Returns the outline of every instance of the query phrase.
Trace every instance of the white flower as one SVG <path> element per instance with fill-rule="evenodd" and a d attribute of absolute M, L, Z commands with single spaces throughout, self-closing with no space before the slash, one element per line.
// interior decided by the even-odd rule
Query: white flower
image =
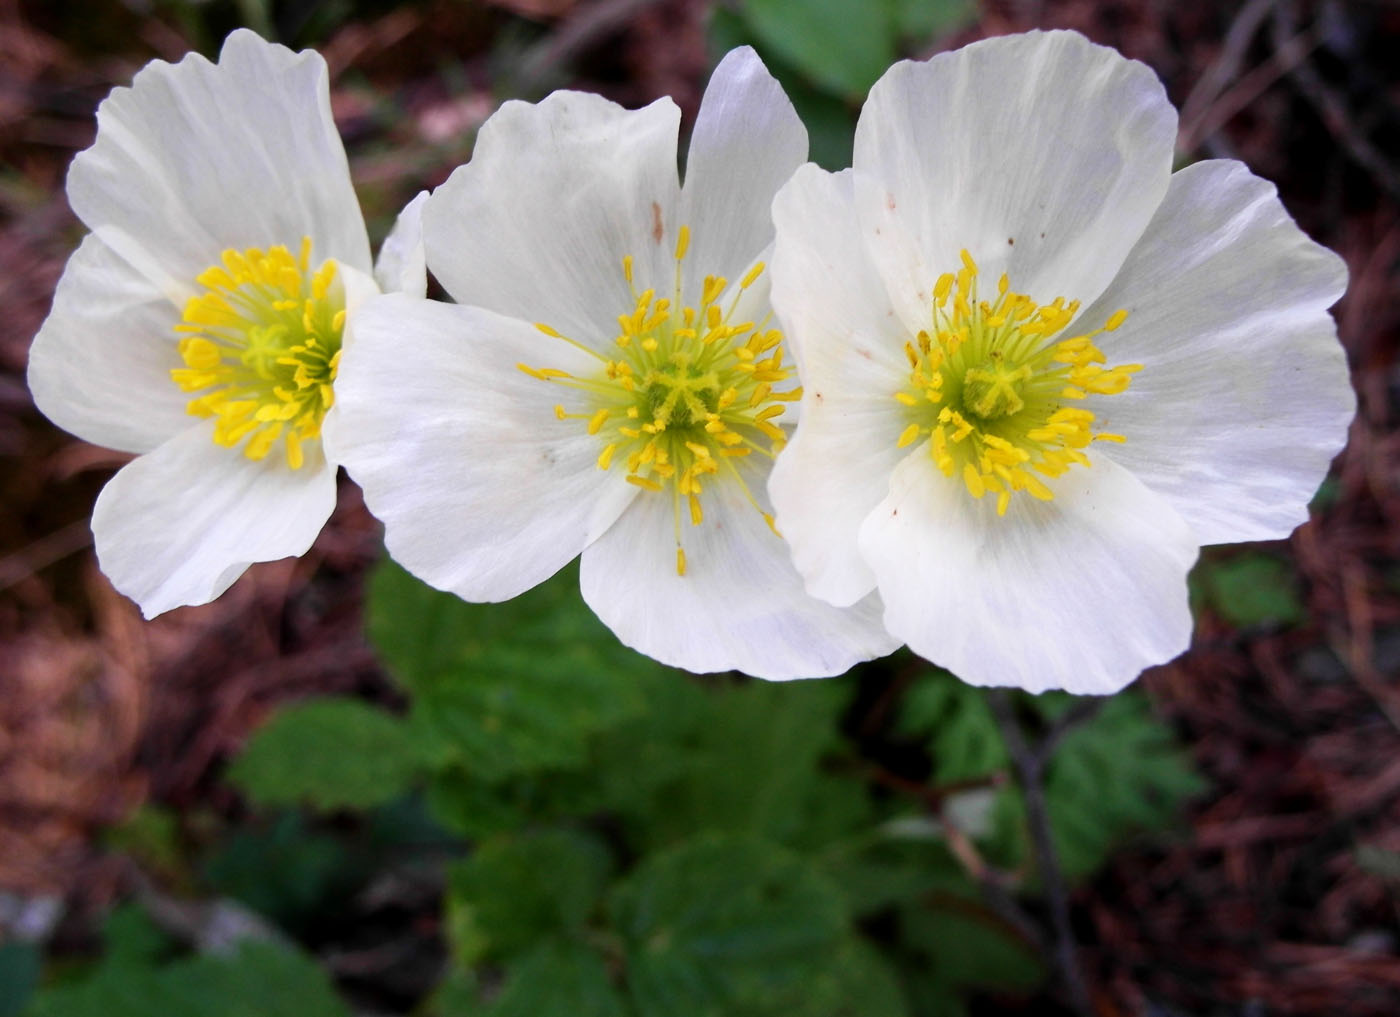
<path fill-rule="evenodd" d="M 888 629 L 922 655 L 976 684 L 1108 694 L 1187 647 L 1191 633 L 1185 579 L 1201 545 L 1282 537 L 1307 518 L 1307 504 L 1343 441 L 1355 403 L 1328 308 L 1345 289 L 1344 265 L 1297 230 L 1268 184 L 1234 161 L 1208 161 L 1170 173 L 1177 118 L 1152 71 L 1072 33 L 1051 32 L 988 40 L 922 63 L 898 63 L 875 85 L 859 120 L 852 170 L 832 176 L 808 165 L 776 196 L 773 301 L 804 376 L 800 424 L 769 481 L 778 521 L 811 592 L 836 604 L 853 603 L 878 589 Z"/>
<path fill-rule="evenodd" d="M 505 600 L 537 585 L 580 554 L 582 595 L 623 642 L 662 661 L 700 672 L 735 668 L 767 679 L 827 675 L 893 648 L 872 600 L 846 611 L 809 598 L 771 522 L 765 488 L 771 453 L 786 440 L 781 425 L 797 399 L 796 380 L 767 304 L 772 197 L 806 155 L 806 132 L 783 93 L 749 48 L 726 56 L 709 85 L 693 133 L 684 188 L 677 180 L 678 109 L 668 98 L 631 112 L 597 96 L 559 91 L 537 105 L 509 101 L 481 128 L 473 158 L 431 196 L 423 213 L 428 266 L 459 305 L 388 297 L 370 301 L 357 317 L 327 436 L 385 528 L 390 554 L 426 582 L 474 601 Z"/>
<path fill-rule="evenodd" d="M 92 523 L 100 566 L 118 589 L 137 601 L 146 616 L 216 598 L 252 563 L 300 554 L 308 548 L 335 505 L 335 468 L 319 440 L 322 418 L 331 401 L 345 314 L 380 287 L 425 292 L 417 198 L 401 216 L 373 279 L 366 231 L 330 110 L 326 65 L 319 55 L 268 44 L 250 31 L 229 35 L 217 66 L 193 53 L 176 65 L 155 60 L 100 104 L 96 143 L 75 158 L 68 177 L 69 203 L 91 232 L 70 259 L 30 355 L 28 380 L 38 409 L 60 426 L 93 443 L 140 454 L 107 484 L 95 505 Z"/>

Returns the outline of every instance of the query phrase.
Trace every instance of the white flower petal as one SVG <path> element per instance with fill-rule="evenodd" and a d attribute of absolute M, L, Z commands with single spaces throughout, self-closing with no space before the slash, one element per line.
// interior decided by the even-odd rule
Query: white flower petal
<path fill-rule="evenodd" d="M 313 51 L 297 54 L 241 29 L 228 36 L 218 66 L 193 53 L 176 65 L 154 60 L 137 74 L 130 88 L 116 88 L 98 109 L 98 137 L 93 146 L 75 158 L 68 177 L 69 202 L 86 225 L 174 300 L 192 294 L 194 276 L 217 261 L 223 249 L 284 245 L 295 252 L 303 236 L 312 236 L 316 261 L 332 257 L 351 267 L 370 269 L 367 237 L 342 145 L 331 116 L 325 61 Z"/>
<path fill-rule="evenodd" d="M 1161 209 L 1114 282 L 1083 320 L 1101 321 L 1121 307 L 1131 312 L 1123 327 L 1099 340 L 1110 364 L 1143 363 L 1126 393 L 1098 400 L 1094 407 L 1104 430 L 1125 435 L 1125 444 L 1096 446 L 1173 504 L 1205 544 L 1284 537 L 1307 518 L 1307 506 L 1344 440 L 1355 406 L 1344 353 L 1327 309 L 1346 289 L 1346 267 L 1336 255 L 1312 242 L 1293 223 L 1270 185 L 1233 160 L 1199 163 L 1177 173 Z"/>
<path fill-rule="evenodd" d="M 981 41 L 922 63 L 898 62 L 873 87 L 858 124 L 853 160 L 858 176 L 859 209 L 869 243 L 894 298 L 911 328 L 926 327 L 930 288 L 941 273 L 958 270 L 960 249 L 969 249 L 990 285 L 1007 271 L 1013 289 L 1046 304 L 1056 295 L 1091 303 L 1110 281 L 1159 204 L 1168 184 L 1177 117 L 1153 71 L 1073 32 L 1030 33 Z"/>
<path fill-rule="evenodd" d="M 750 46 L 732 49 L 717 66 L 706 89 L 691 138 L 680 208 L 680 221 L 690 226 L 692 237 L 685 265 L 685 293 L 697 293 L 705 275 L 732 275 L 744 271 L 774 239 L 770 206 L 778 190 L 807 158 L 807 132 L 786 94 Z"/>
<path fill-rule="evenodd" d="M 862 526 L 860 545 L 878 576 L 887 627 L 916 652 L 974 685 L 1011 685 L 1033 692 L 1062 688 L 1080 694 L 1110 694 L 1132 681 L 1144 668 L 1170 660 L 1188 647 L 1192 627 L 1185 580 L 1198 549 L 1189 527 L 1168 504 L 1119 466 L 1104 460 L 1066 475 L 1049 504 L 1017 497 L 1005 517 L 996 516 L 994 498 L 972 499 L 959 480 L 943 477 L 920 446 L 894 471 L 889 496 Z"/>
<path fill-rule="evenodd" d="M 180 310 L 93 234 L 88 236 L 69 260 L 58 285 L 50 313 L 34 340 L 29 354 L 28 383 L 37 407 L 58 426 L 92 443 L 129 452 L 146 453 L 196 422 L 185 410 L 190 397 L 173 382 L 169 371 L 183 366 L 173 326 L 180 320 Z"/>
<path fill-rule="evenodd" d="M 610 530 L 583 552 L 580 580 L 584 599 L 623 643 L 662 662 L 697 673 L 736 670 L 770 681 L 841 674 L 857 662 L 890 652 L 899 645 L 881 626 L 878 598 L 873 595 L 851 609 L 837 608 L 808 596 L 781 540 L 774 534 L 733 477 L 711 477 L 701 498 L 705 518 L 694 527 L 682 505 L 681 536 L 686 556 L 686 575 L 678 575 L 676 565 L 676 508 L 669 493 L 643 492 Z M 748 470 L 749 488 L 761 500 L 762 475 Z"/>
<path fill-rule="evenodd" d="M 400 213 L 390 233 L 381 246 L 374 270 L 375 279 L 383 292 L 402 292 L 411 296 L 422 298 L 426 296 L 427 286 L 425 252 L 422 228 L 422 210 L 428 198 L 428 191 L 422 191 L 411 200 Z"/>
<path fill-rule="evenodd" d="M 772 267 L 774 305 L 786 330 L 788 345 L 800 367 L 804 388 L 801 418 L 791 443 L 780 453 L 768 483 L 780 529 L 791 545 L 794 562 L 812 594 L 836 604 L 851 605 L 874 589 L 875 577 L 858 550 L 857 536 L 861 522 L 886 495 L 889 475 L 906 453 L 896 445 L 903 426 L 892 395 L 908 385 L 909 366 L 901 349 L 906 334 L 860 241 L 853 205 L 851 171 L 831 175 L 810 164 L 801 168 L 779 193 L 773 209 L 778 232 Z"/>
<path fill-rule="evenodd" d="M 678 183 L 676 153 L 679 112 L 670 99 L 662 99 L 641 110 L 629 111 L 596 95 L 561 90 L 535 105 L 508 101 L 482 126 L 471 161 L 458 169 L 432 195 L 423 213 L 428 267 L 454 299 L 529 322 L 542 322 L 579 341 L 600 348 L 617 334 L 617 316 L 632 311 L 634 300 L 622 270 L 622 258 L 633 256 L 638 291 L 652 286 L 666 293 L 673 278 Z"/>
<path fill-rule="evenodd" d="M 510 599 L 548 578 L 613 523 L 638 489 L 596 466 L 601 447 L 579 419 L 557 420 L 554 405 L 575 403 L 573 390 L 527 376 L 517 362 L 591 375 L 600 362 L 562 341 L 545 336 L 529 324 L 480 309 L 389 295 L 368 300 L 353 317 L 335 387 L 336 403 L 326 420 L 326 445 L 363 489 L 369 510 L 386 524 L 385 542 L 392 557 L 426 582 L 474 601 Z"/>
<path fill-rule="evenodd" d="M 250 461 L 239 451 L 214 444 L 212 421 L 198 424 L 122 468 L 104 488 L 94 507 L 92 525 L 100 567 L 117 589 L 137 602 L 148 619 L 178 606 L 208 603 L 227 589 L 252 563 L 299 555 L 309 548 L 336 504 L 335 473 L 314 444 L 306 445 L 306 464 L 299 470 L 289 469 L 283 456 L 271 455 L 259 462 Z"/>

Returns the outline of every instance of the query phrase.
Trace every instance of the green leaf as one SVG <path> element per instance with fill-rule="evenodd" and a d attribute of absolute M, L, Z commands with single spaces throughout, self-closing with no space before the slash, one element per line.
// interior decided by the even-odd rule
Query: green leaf
<path fill-rule="evenodd" d="M 1221 560 L 1209 559 L 1200 563 L 1201 581 L 1206 601 L 1224 620 L 1237 627 L 1300 624 L 1308 615 L 1299 593 L 1297 576 L 1290 564 L 1270 554 L 1247 552 Z"/>
<path fill-rule="evenodd" d="M 204 879 L 215 892 L 236 899 L 284 927 L 296 930 L 324 920 L 358 881 L 361 874 L 348 850 L 338 839 L 309 829 L 299 814 L 289 813 L 235 833 L 205 862 L 203 869 Z"/>
<path fill-rule="evenodd" d="M 909 1007 L 894 971 L 882 955 L 863 939 L 850 938 L 840 948 L 832 963 L 809 985 L 808 993 L 795 1009 L 787 1012 L 787 1017 L 909 1017 Z"/>
<path fill-rule="evenodd" d="M 635 844 L 644 849 L 675 843 L 702 831 L 752 832 L 793 847 L 818 845 L 869 821 L 869 802 L 862 783 L 822 772 L 822 757 L 840 744 L 836 726 L 854 688 L 850 680 L 837 678 L 818 682 L 768 683 L 690 682 L 656 691 L 648 714 L 600 739 L 596 752 L 599 806 L 620 813 Z"/>
<path fill-rule="evenodd" d="M 299 953 L 267 943 L 246 942 L 230 957 L 203 956 L 178 961 L 159 968 L 105 963 L 93 976 L 79 984 L 41 991 L 35 998 L 29 1017 L 204 1017 L 349 1017 L 349 1011 L 336 995 L 325 972 L 313 960 Z"/>
<path fill-rule="evenodd" d="M 497 838 L 482 844 L 472 856 L 454 865 L 451 872 L 447 906 L 454 953 L 464 965 L 524 952 L 540 939 L 554 933 L 567 933 L 582 927 L 596 907 L 614 866 L 610 850 L 598 837 L 581 831 L 557 829 Z"/>
<path fill-rule="evenodd" d="M 407 791 L 427 762 L 423 747 L 404 720 L 361 701 L 347 698 L 315 699 L 285 707 L 257 731 L 229 770 L 229 778 L 257 804 L 266 807 L 306 802 L 322 809 L 373 807 L 399 797 Z"/>
<path fill-rule="evenodd" d="M 896 27 L 890 3 L 865 0 L 806 0 L 800 4 L 786 0 L 745 0 L 739 11 L 756 37 L 776 54 L 796 66 L 819 87 L 845 97 L 860 99 L 894 60 Z"/>
<path fill-rule="evenodd" d="M 934 669 L 911 687 L 905 697 L 899 727 L 903 732 L 928 736 L 934 767 L 934 779 L 940 783 L 967 780 L 1005 771 L 1009 765 L 1009 758 L 994 716 L 987 704 L 983 690 L 968 685 L 942 669 Z"/>
<path fill-rule="evenodd" d="M 800 857 L 755 837 L 709 836 L 645 858 L 628 879 L 614 888 L 609 901 L 614 926 L 626 944 L 630 994 L 639 1017 L 754 1017 L 787 1014 L 800 1005 L 810 987 L 838 956 L 845 937 L 845 917 L 839 892 Z"/>
<path fill-rule="evenodd" d="M 460 993 L 454 1003 L 438 1008 L 439 1017 L 546 1017 L 563 1014 L 572 1017 L 628 1017 L 627 1006 L 610 981 L 606 967 L 594 951 L 581 944 L 555 941 L 546 941 L 509 968 L 501 992 L 488 1004 L 463 1005 Z"/>
<path fill-rule="evenodd" d="M 612 726 L 641 709 L 640 684 L 663 676 L 678 681 L 674 673 L 623 647 L 583 604 L 577 590 L 577 568 L 570 568 L 546 583 L 504 604 L 474 605 L 428 587 L 388 561 L 375 572 L 370 591 L 370 633 L 392 672 L 414 696 L 410 719 L 415 735 L 435 752 L 440 765 L 454 763 L 489 783 L 518 773 L 583 764 L 589 735 Z"/>
<path fill-rule="evenodd" d="M 1029 993 L 1039 986 L 1047 973 L 1033 946 L 1024 940 L 985 906 L 969 883 L 962 892 L 931 894 L 903 910 L 900 915 L 901 939 L 923 959 L 919 967 L 936 981 L 953 989 L 981 988 L 1016 994 Z"/>
<path fill-rule="evenodd" d="M 1116 847 L 1133 834 L 1163 830 L 1171 827 L 1182 804 L 1205 787 L 1171 729 L 1157 720 L 1146 697 L 1131 689 L 1105 701 L 1098 713 L 1064 735 L 1047 768 L 1045 792 L 1053 837 L 1063 872 L 1070 878 L 1083 878 L 1098 870 Z"/>
<path fill-rule="evenodd" d="M 900 36 L 920 42 L 946 35 L 974 21 L 977 14 L 976 0 L 895 0 L 895 14 Z"/>
<path fill-rule="evenodd" d="M 38 947 L 31 943 L 15 941 L 0 944 L 0 991 L 0 1017 L 18 1017 L 24 1010 L 38 983 L 41 969 L 42 958 Z"/>
<path fill-rule="evenodd" d="M 116 906 L 103 921 L 102 934 L 106 949 L 104 963 L 130 967 L 151 966 L 175 953 L 177 943 L 155 923 L 141 907 L 133 903 Z"/>

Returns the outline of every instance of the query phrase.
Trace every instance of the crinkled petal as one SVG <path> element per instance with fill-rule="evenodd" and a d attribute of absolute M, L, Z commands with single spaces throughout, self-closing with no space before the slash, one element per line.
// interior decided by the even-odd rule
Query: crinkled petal
<path fill-rule="evenodd" d="M 1168 661 L 1188 648 L 1192 626 L 1185 578 L 1199 550 L 1191 530 L 1170 505 L 1121 468 L 1104 459 L 1063 478 L 1051 503 L 1017 498 L 1005 517 L 996 516 L 994 498 L 972 499 L 959 481 L 939 474 L 921 446 L 895 469 L 889 495 L 862 526 L 860 544 L 878 577 L 887 628 L 921 655 L 975 685 L 1010 685 L 1032 692 L 1061 688 L 1079 694 L 1109 694 L 1129 683 L 1145 668 Z"/>
<path fill-rule="evenodd" d="M 533 378 L 517 368 L 518 362 L 587 375 L 598 372 L 599 361 L 562 341 L 545 336 L 529 324 L 480 309 L 389 295 L 368 300 L 352 319 L 336 385 L 337 402 L 326 421 L 326 445 L 362 488 L 370 511 L 385 523 L 385 542 L 392 557 L 426 582 L 472 601 L 499 601 L 518 595 L 554 574 L 615 521 L 637 489 L 596 466 L 601 447 L 579 419 L 558 420 L 555 405 L 585 412 L 573 389 Z"/>
<path fill-rule="evenodd" d="M 930 288 L 941 273 L 958 270 L 960 249 L 968 249 L 991 283 L 1007 271 L 1013 289 L 1046 304 L 1057 295 L 1090 303 L 1109 283 L 1151 218 L 1168 186 L 1177 116 L 1152 70 L 1069 31 L 992 38 L 922 62 L 898 62 L 872 87 L 856 132 L 853 165 L 862 175 L 857 191 L 862 225 L 893 298 L 911 328 L 927 327 Z"/>
<path fill-rule="evenodd" d="M 381 246 L 374 270 L 375 279 L 383 292 L 401 292 L 411 296 L 422 298 L 426 296 L 427 287 L 425 253 L 422 229 L 422 210 L 428 198 L 428 191 L 422 191 L 407 204 L 397 218 L 393 228 Z"/>
<path fill-rule="evenodd" d="M 173 326 L 180 320 L 180 310 L 93 234 L 88 236 L 69 260 L 55 293 L 52 309 L 33 342 L 29 356 L 28 383 L 37 407 L 58 426 L 92 443 L 129 452 L 148 452 L 196 422 L 186 412 L 188 397 L 171 379 L 170 370 L 183 366 Z"/>
<path fill-rule="evenodd" d="M 1123 327 L 1099 340 L 1110 363 L 1143 363 L 1126 393 L 1098 400 L 1094 408 L 1104 429 L 1125 436 L 1124 444 L 1096 446 L 1173 504 L 1205 544 L 1284 537 L 1307 518 L 1309 502 L 1344 440 L 1355 406 L 1344 353 L 1328 310 L 1346 288 L 1346 269 L 1340 258 L 1303 235 L 1277 199 L 1275 188 L 1233 160 L 1194 164 L 1176 174 L 1159 212 L 1117 278 L 1085 320 L 1102 320 L 1121 307 L 1130 313 Z"/>
<path fill-rule="evenodd" d="M 643 492 L 607 533 L 583 552 L 580 584 L 585 600 L 624 644 L 665 663 L 699 673 L 736 670 L 770 681 L 841 674 L 856 663 L 890 652 L 900 644 L 882 628 L 878 598 L 872 595 L 852 608 L 837 608 L 808 596 L 784 546 L 732 476 L 711 477 L 702 496 L 703 522 L 693 526 L 683 504 L 679 526 L 686 557 L 685 575 L 677 573 L 677 508 L 670 493 Z M 762 473 L 748 470 L 747 481 L 754 496 L 762 500 Z"/>
<path fill-rule="evenodd" d="M 331 116 L 325 61 L 312 50 L 298 54 L 241 29 L 229 35 L 217 66 L 194 53 L 174 65 L 155 60 L 137 74 L 130 88 L 116 88 L 98 109 L 98 137 L 93 146 L 75 158 L 68 179 L 69 202 L 85 224 L 171 298 L 179 301 L 191 294 L 194 276 L 217 261 L 223 249 L 284 245 L 295 252 L 305 235 L 313 238 L 315 260 L 331 258 L 367 271 L 370 267 L 368 241 L 342 144 Z"/>
<path fill-rule="evenodd" d="M 222 594 L 252 563 L 299 555 L 310 547 L 335 505 L 335 474 L 315 444 L 306 445 L 306 463 L 293 471 L 278 454 L 254 463 L 239 451 L 214 444 L 212 421 L 197 424 L 122 468 L 99 494 L 91 520 L 100 567 L 118 590 L 136 601 L 147 619 L 176 607 L 207 603 Z"/>
<path fill-rule="evenodd" d="M 894 393 L 908 386 L 909 366 L 902 349 L 907 336 L 869 259 L 864 253 L 854 211 L 851 170 L 834 175 L 805 165 L 780 192 L 774 204 L 777 239 L 772 267 L 773 301 L 803 379 L 802 417 L 790 444 L 780 453 L 768 483 L 780 527 L 791 546 L 794 561 L 812 594 L 841 606 L 854 603 L 875 588 L 875 577 L 859 551 L 857 537 L 861 523 L 887 493 L 890 473 L 907 452 L 896 446 L 904 425 Z"/>
<path fill-rule="evenodd" d="M 716 67 L 706 90 L 691 138 L 681 202 L 680 220 L 691 228 L 689 252 L 684 264 L 686 294 L 698 293 L 705 275 L 726 275 L 732 280 L 750 266 L 774 239 L 770 209 L 775 193 L 807 158 L 807 132 L 786 94 L 750 46 L 732 49 Z"/>
<path fill-rule="evenodd" d="M 666 294 L 673 284 L 678 186 L 676 151 L 679 111 L 668 97 L 632 112 L 596 95 L 561 90 L 537 104 L 508 101 L 482 126 L 472 158 L 431 195 L 423 214 L 428 267 L 454 299 L 529 322 L 542 322 L 581 342 L 600 349 L 618 334 L 617 316 L 632 310 L 634 299 L 621 267 L 624 256 L 633 256 L 637 291 L 652 287 Z"/>

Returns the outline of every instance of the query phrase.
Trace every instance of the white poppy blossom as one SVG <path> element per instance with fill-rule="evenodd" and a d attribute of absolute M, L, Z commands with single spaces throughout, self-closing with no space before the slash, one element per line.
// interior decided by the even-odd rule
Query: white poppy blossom
<path fill-rule="evenodd" d="M 366 231 L 330 108 L 326 64 L 315 52 L 296 53 L 242 29 L 228 36 L 217 65 L 193 53 L 175 65 L 155 60 L 100 104 L 95 144 L 75 158 L 68 177 L 69 203 L 91 231 L 65 267 L 50 313 L 31 346 L 28 380 L 37 407 L 58 425 L 92 443 L 139 454 L 106 485 L 94 507 L 92 523 L 100 568 L 149 617 L 178 606 L 206 603 L 221 594 L 251 563 L 300 554 L 309 547 L 335 505 L 335 464 L 324 452 L 319 431 L 331 403 L 345 319 L 365 296 L 386 289 L 425 293 L 417 199 L 404 211 L 373 274 Z"/>
<path fill-rule="evenodd" d="M 800 391 L 782 337 L 771 317 L 765 261 L 772 244 L 771 202 L 779 187 L 806 158 L 807 135 L 790 102 L 751 49 L 731 52 L 713 74 L 694 129 L 683 188 L 677 175 L 678 108 L 667 98 L 632 112 L 595 95 L 558 91 L 538 104 L 508 101 L 481 127 L 472 160 L 432 194 L 423 212 L 427 264 L 457 305 L 389 296 L 369 301 L 355 320 L 326 436 L 382 521 L 389 554 L 425 581 L 471 601 L 500 601 L 534 587 L 581 554 L 581 587 L 587 603 L 624 643 L 667 663 L 700 672 L 736 669 L 771 679 L 835 674 L 898 645 L 883 631 L 874 597 L 846 610 L 808 597 L 772 522 L 764 484 Z"/>
<path fill-rule="evenodd" d="M 1297 229 L 1269 185 L 1235 161 L 1205 161 L 1171 173 L 1176 116 L 1152 70 L 1073 33 L 1051 32 L 992 39 L 922 62 L 897 63 L 874 87 L 859 119 L 852 169 L 833 175 L 805 165 L 776 197 L 772 300 L 804 378 L 800 423 L 769 479 L 776 518 L 811 593 L 839 605 L 880 593 L 889 632 L 973 684 L 1108 694 L 1187 648 L 1192 628 L 1185 581 L 1201 545 L 1283 537 L 1307 518 L 1307 504 L 1343 443 L 1355 401 L 1329 309 L 1346 287 L 1343 262 Z"/>

